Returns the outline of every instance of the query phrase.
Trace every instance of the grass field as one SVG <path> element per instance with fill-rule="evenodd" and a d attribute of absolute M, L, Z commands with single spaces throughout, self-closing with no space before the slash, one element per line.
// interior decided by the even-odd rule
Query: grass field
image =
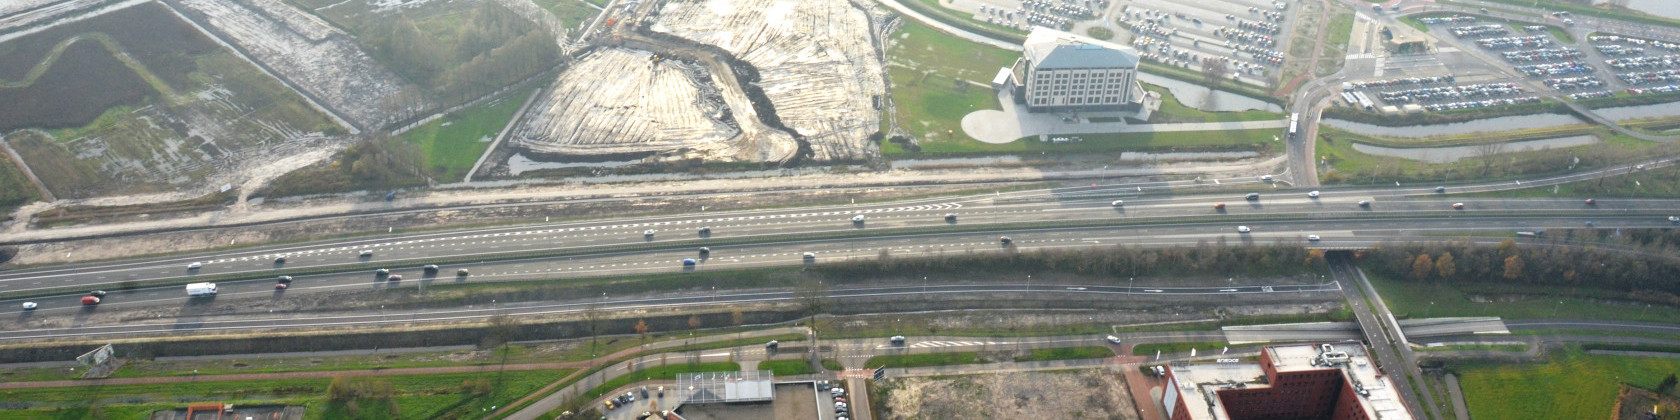
<path fill-rule="evenodd" d="M 986 82 L 1000 68 L 1011 65 L 1020 54 L 954 37 L 914 21 L 906 21 L 904 27 L 888 39 L 888 76 L 892 86 L 892 96 L 900 126 L 918 137 L 927 138 L 930 133 L 944 133 L 949 130 L 966 139 L 959 126 L 961 118 L 968 113 L 980 109 L 996 109 L 998 104 L 990 88 L 968 82 Z"/>
<path fill-rule="evenodd" d="M 4 215 L 8 214 L 18 206 L 39 199 L 40 195 L 34 185 L 30 183 L 23 171 L 8 156 L 0 155 L 0 219 L 4 219 Z"/>
<path fill-rule="evenodd" d="M 1526 319 L 1543 318 L 1629 320 L 1669 322 L 1680 318 L 1680 308 L 1634 304 L 1610 303 L 1606 300 L 1616 293 L 1593 289 L 1582 290 L 1531 285 L 1511 286 L 1489 285 L 1419 284 L 1392 280 L 1367 272 L 1367 276 L 1397 318 L 1462 317 L 1496 316 L 1508 319 Z M 1503 298 L 1496 303 L 1480 303 L 1469 300 L 1473 296 Z"/>
<path fill-rule="evenodd" d="M 759 362 L 758 366 L 758 370 L 769 370 L 776 376 L 782 376 L 811 374 L 816 372 L 808 360 L 800 359 L 798 360 L 779 360 Z"/>
<path fill-rule="evenodd" d="M 432 177 L 445 182 L 452 182 L 462 179 L 471 167 L 530 94 L 532 90 L 518 90 L 483 104 L 462 110 L 404 133 L 402 139 L 418 146 L 424 157 L 424 167 Z"/>
<path fill-rule="evenodd" d="M 1331 16 L 1326 31 L 1323 50 L 1320 57 L 1320 61 L 1315 68 L 1315 75 L 1320 77 L 1332 74 L 1340 70 L 1343 65 L 1350 41 L 1351 33 L 1355 20 L 1355 12 L 1353 7 L 1337 2 L 1330 8 Z"/>
<path fill-rule="evenodd" d="M 1173 343 L 1147 343 L 1134 346 L 1132 354 L 1139 356 L 1154 356 L 1158 350 L 1163 354 L 1178 353 L 1186 353 L 1193 349 L 1197 349 L 1199 354 L 1204 354 L 1209 351 L 1218 351 L 1229 345 L 1228 343 L 1220 342 L 1175 342 Z"/>
<path fill-rule="evenodd" d="M 901 368 L 969 364 L 984 363 L 978 357 L 976 352 L 956 352 L 950 353 L 913 354 L 907 355 L 885 355 L 872 357 L 865 362 L 866 368 Z"/>
<path fill-rule="evenodd" d="M 183 406 L 188 402 L 216 401 L 235 404 L 294 404 L 308 407 L 305 419 L 386 418 L 395 417 L 387 409 L 384 401 L 359 400 L 360 412 L 352 415 L 346 404 L 328 400 L 326 392 L 333 379 L 286 379 L 262 381 L 210 382 L 3 390 L 0 396 L 7 409 L 0 409 L 0 419 L 74 419 L 89 418 L 140 419 L 153 410 Z M 506 371 L 490 377 L 500 382 L 489 395 L 474 395 L 461 390 L 464 381 L 486 377 L 480 373 L 372 377 L 377 381 L 388 382 L 394 390 L 392 397 L 402 418 L 433 418 L 462 416 L 492 405 L 501 405 L 523 396 L 569 372 L 564 370 Z"/>
<path fill-rule="evenodd" d="M 1466 196 L 1505 198 L 1557 197 L 1618 197 L 1641 198 L 1669 198 L 1680 197 L 1680 167 L 1667 167 L 1608 176 L 1597 179 L 1550 186 L 1469 194 Z"/>
<path fill-rule="evenodd" d="M 533 0 L 537 5 L 553 14 L 563 22 L 566 29 L 576 30 L 595 16 L 600 10 L 585 4 L 582 0 Z"/>
<path fill-rule="evenodd" d="M 1596 144 L 1574 147 L 1498 154 L 1488 160 L 1473 156 L 1448 164 L 1431 164 L 1418 161 L 1366 154 L 1353 149 L 1352 143 L 1370 140 L 1363 136 L 1322 125 L 1315 152 L 1330 164 L 1331 170 L 1320 170 L 1322 180 L 1328 184 L 1391 184 L 1395 182 L 1464 182 L 1568 172 L 1575 158 L 1580 158 L 1580 162 L 1573 165 L 1576 171 L 1663 154 L 1674 146 L 1648 142 L 1617 134 L 1610 134 L 1602 128 L 1585 129 L 1605 140 Z M 1421 145 L 1425 142 L 1440 142 L 1480 139 L 1484 141 L 1505 138 L 1503 134 L 1481 134 L 1460 139 L 1378 140 L 1393 142 L 1410 142 Z"/>
<path fill-rule="evenodd" d="M 1457 367 L 1471 415 L 1481 420 L 1523 419 L 1605 419 L 1613 407 L 1620 382 L 1648 389 L 1653 388 L 1667 375 L 1680 373 L 1680 359 L 1590 355 L 1576 349 L 1570 349 L 1542 364 L 1465 363 Z"/>
<path fill-rule="evenodd" d="M 1524 344 L 1465 344 L 1463 345 L 1448 345 L 1432 347 L 1414 347 L 1414 350 L 1427 352 L 1448 351 L 1493 351 L 1516 352 L 1522 352 L 1527 350 L 1528 346 Z"/>

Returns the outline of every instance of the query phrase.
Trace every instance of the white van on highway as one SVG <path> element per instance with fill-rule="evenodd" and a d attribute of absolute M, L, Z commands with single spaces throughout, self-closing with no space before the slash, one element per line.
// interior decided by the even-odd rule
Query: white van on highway
<path fill-rule="evenodd" d="M 217 286 L 215 283 L 204 282 L 200 283 L 192 283 L 186 285 L 186 291 L 189 297 L 199 297 L 212 296 L 217 293 Z"/>

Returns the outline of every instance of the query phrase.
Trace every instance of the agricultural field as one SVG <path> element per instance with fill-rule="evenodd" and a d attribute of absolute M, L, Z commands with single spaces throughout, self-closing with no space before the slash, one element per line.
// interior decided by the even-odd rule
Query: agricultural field
<path fill-rule="evenodd" d="M 209 193 L 219 185 L 242 182 L 255 172 L 286 170 L 282 156 L 297 156 L 304 150 L 330 149 L 338 126 L 272 77 L 219 46 L 158 3 L 143 3 L 80 21 L 0 43 L 0 133 L 56 198 L 89 198 L 115 194 L 166 193 L 161 200 L 181 200 Z"/>
<path fill-rule="evenodd" d="M 1611 417 L 1621 383 L 1647 389 L 1655 389 L 1664 378 L 1680 372 L 1680 359 L 1673 358 L 1617 356 L 1589 354 L 1577 347 L 1558 352 L 1543 364 L 1467 363 L 1452 367 L 1459 375 L 1471 416 L 1478 419 L 1594 419 Z"/>

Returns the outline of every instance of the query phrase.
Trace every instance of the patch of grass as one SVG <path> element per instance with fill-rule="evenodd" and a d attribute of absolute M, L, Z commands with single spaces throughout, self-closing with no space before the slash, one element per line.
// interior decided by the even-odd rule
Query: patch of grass
<path fill-rule="evenodd" d="M 534 3 L 558 17 L 566 29 L 576 30 L 600 13 L 598 9 L 587 5 L 582 2 L 588 0 L 533 0 Z"/>
<path fill-rule="evenodd" d="M 1680 353 L 1680 346 L 1673 345 L 1653 344 L 1606 343 L 1587 343 L 1582 345 L 1582 350 L 1627 351 L 1653 352 Z"/>
<path fill-rule="evenodd" d="M 941 353 L 873 356 L 864 365 L 870 369 L 885 367 L 886 368 L 902 368 L 970 364 L 985 363 L 978 356 L 976 352 L 956 352 L 952 353 Z"/>
<path fill-rule="evenodd" d="M 533 90 L 518 90 L 485 103 L 449 114 L 444 117 L 404 133 L 401 138 L 419 148 L 424 160 L 423 167 L 433 178 L 448 182 L 462 179 L 468 171 Z"/>
<path fill-rule="evenodd" d="M 1161 354 L 1183 353 L 1187 353 L 1192 349 L 1198 350 L 1198 355 L 1207 354 L 1208 351 L 1216 351 L 1228 346 L 1228 343 L 1222 342 L 1176 342 L 1174 343 L 1147 343 L 1134 346 L 1133 351 L 1133 355 L 1144 356 L 1142 355 L 1154 356 L 1158 350 Z"/>
<path fill-rule="evenodd" d="M 1411 160 L 1366 154 L 1353 148 L 1354 139 L 1370 138 L 1327 126 L 1321 126 L 1316 151 L 1320 159 L 1329 163 L 1329 170 L 1321 169 L 1321 180 L 1327 184 L 1392 184 L 1396 182 L 1426 182 L 1430 183 L 1475 182 L 1581 171 L 1673 152 L 1674 145 L 1648 142 L 1617 134 L 1607 134 L 1600 143 L 1567 148 L 1547 149 L 1497 154 L 1485 159 L 1474 156 L 1446 164 L 1434 164 Z M 1591 128 L 1595 134 L 1604 135 L 1607 129 Z"/>
<path fill-rule="evenodd" d="M 992 144 L 966 139 L 946 140 L 942 138 L 924 139 L 922 146 L 922 155 L 965 155 L 1043 153 L 1081 153 L 1131 151 L 1216 151 L 1251 150 L 1265 153 L 1282 146 L 1272 139 L 1282 133 L 1277 129 L 1176 132 L 1072 134 L 1084 141 L 1058 143 L 1040 142 L 1037 137 L 1028 137 L 1004 144 Z"/>
<path fill-rule="evenodd" d="M 800 359 L 798 360 L 782 360 L 766 361 L 758 363 L 758 369 L 771 371 L 776 376 L 785 376 L 811 374 L 816 373 L 816 369 L 813 368 L 808 360 Z"/>
<path fill-rule="evenodd" d="M 1367 271 L 1370 282 L 1397 318 L 1468 317 L 1495 316 L 1511 319 L 1531 319 L 1542 318 L 1623 320 L 1667 322 L 1680 318 L 1680 308 L 1629 303 L 1614 303 L 1610 300 L 1619 297 L 1617 293 L 1596 289 L 1579 289 L 1533 285 L 1507 285 L 1419 284 L 1392 280 Z M 1495 301 L 1487 303 L 1471 301 L 1472 296 Z"/>
<path fill-rule="evenodd" d="M 1208 122 L 1229 122 L 1279 120 L 1286 117 L 1284 113 L 1259 110 L 1252 110 L 1237 112 L 1215 112 L 1205 111 L 1185 105 L 1167 89 L 1163 87 L 1149 84 L 1143 84 L 1144 89 L 1160 94 L 1162 98 L 1162 105 L 1151 117 L 1151 123 L 1185 123 Z"/>
<path fill-rule="evenodd" d="M 37 188 L 31 183 L 21 168 L 17 166 L 9 156 L 0 155 L 0 218 L 9 213 L 16 207 L 26 203 L 40 199 Z"/>
<path fill-rule="evenodd" d="M 822 359 L 821 364 L 825 370 L 832 371 L 840 371 L 845 369 L 843 365 L 839 362 L 833 359 Z"/>
<path fill-rule="evenodd" d="M 1680 168 L 1672 166 L 1603 177 L 1596 179 L 1549 186 L 1466 194 L 1471 197 L 1513 198 L 1558 197 L 1618 197 L 1641 198 L 1667 198 L 1680 197 Z"/>
<path fill-rule="evenodd" d="M 1527 350 L 1529 346 L 1524 344 L 1461 344 L 1459 345 L 1447 345 L 1431 347 L 1426 346 L 1420 347 L 1414 347 L 1414 350 L 1428 352 L 1455 351 L 1493 351 L 1516 352 L 1523 352 Z"/>
<path fill-rule="evenodd" d="M 1324 38 L 1324 46 L 1320 61 L 1316 66 L 1315 75 L 1322 76 L 1332 74 L 1339 70 L 1343 66 L 1350 41 L 1351 33 L 1355 20 L 1355 12 L 1353 8 L 1339 2 L 1332 3 L 1330 20 L 1326 29 L 1327 33 Z"/>
<path fill-rule="evenodd" d="M 1028 356 L 1013 358 L 1017 362 L 1065 360 L 1088 359 L 1106 358 L 1116 356 L 1112 348 L 1105 346 L 1084 346 L 1082 347 L 1072 347 L 1041 349 L 1033 349 Z"/>
<path fill-rule="evenodd" d="M 938 0 L 908 0 L 900 2 L 900 4 L 938 21 L 992 38 L 1014 43 L 1022 43 L 1025 39 L 1026 31 L 1008 28 L 986 23 L 976 19 L 970 14 L 960 12 L 946 8 L 940 5 Z"/>
<path fill-rule="evenodd" d="M 261 381 L 230 381 L 22 389 L 0 390 L 0 400 L 22 403 L 28 406 L 8 405 L 11 409 L 0 410 L 0 418 L 17 419 L 40 418 L 92 418 L 93 405 L 109 418 L 143 418 L 146 412 L 183 405 L 187 402 L 216 401 L 240 405 L 263 404 L 293 404 L 307 406 L 306 419 L 371 418 L 388 417 L 384 401 L 358 401 L 364 409 L 359 415 L 350 415 L 345 404 L 329 401 L 326 392 L 332 378 L 284 379 Z M 528 394 L 570 370 L 536 370 L 532 371 L 512 371 L 488 374 L 478 373 L 369 377 L 373 380 L 390 383 L 394 391 L 392 397 L 403 418 L 455 417 L 477 412 L 479 408 L 503 404 Z M 461 391 L 463 382 L 487 377 L 495 381 L 490 393 L 478 395 Z"/>
<path fill-rule="evenodd" d="M 1087 35 L 1093 38 L 1101 40 L 1108 40 L 1113 39 L 1114 33 L 1111 29 L 1099 26 L 1094 26 L 1087 29 Z"/>
<path fill-rule="evenodd" d="M 1624 383 L 1648 389 L 1655 388 L 1664 377 L 1680 371 L 1680 359 L 1590 355 L 1578 349 L 1569 349 L 1543 364 L 1509 364 L 1482 362 L 1468 362 L 1457 367 L 1471 416 L 1478 419 L 1573 419 L 1604 418 L 1615 403 L 1619 383 Z"/>

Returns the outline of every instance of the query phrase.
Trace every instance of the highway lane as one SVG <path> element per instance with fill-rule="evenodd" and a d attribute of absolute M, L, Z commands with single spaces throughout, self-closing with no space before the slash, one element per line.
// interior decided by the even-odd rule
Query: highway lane
<path fill-rule="evenodd" d="M 834 234 L 856 231 L 891 233 L 894 229 L 983 224 L 1006 230 L 1012 224 L 1051 222 L 1113 223 L 1153 223 L 1192 216 L 1229 218 L 1239 223 L 1244 216 L 1299 215 L 1322 217 L 1440 213 L 1457 201 L 1467 205 L 1462 214 L 1475 217 L 1537 211 L 1581 212 L 1580 224 L 1597 216 L 1641 212 L 1659 220 L 1680 205 L 1680 200 L 1606 199 L 1591 207 L 1576 199 L 1490 199 L 1454 197 L 1452 190 L 1489 188 L 1455 187 L 1446 195 L 1424 187 L 1424 195 L 1405 196 L 1405 191 L 1327 190 L 1315 200 L 1298 191 L 1276 193 L 1258 188 L 1263 197 L 1257 201 L 1244 201 L 1239 193 L 1186 196 L 1151 195 L 1123 196 L 1123 190 L 1099 188 L 1038 198 L 944 200 L 921 204 L 787 210 L 762 214 L 698 215 L 498 228 L 475 231 L 434 233 L 277 247 L 134 261 L 0 272 L 0 293 L 58 289 L 67 286 L 108 287 L 124 281 L 149 280 L 189 281 L 194 276 L 231 275 L 259 276 L 280 269 L 370 270 L 384 266 L 394 260 L 406 260 L 405 265 L 431 258 L 457 258 L 478 256 L 491 261 L 517 252 L 577 253 L 605 247 L 660 244 L 675 241 L 744 240 L 777 240 L 791 235 Z M 1126 204 L 1115 208 L 1109 201 L 1124 197 Z M 865 216 L 864 223 L 852 223 L 853 216 Z M 201 263 L 203 268 L 188 270 L 189 263 Z M 1224 210 L 1214 209 L 1214 202 L 1226 203 Z M 1362 200 L 1372 202 L 1367 208 L 1354 204 Z M 358 257 L 362 251 L 372 251 L 371 257 Z M 710 228 L 710 234 L 699 233 L 701 228 Z M 274 262 L 279 257 L 287 258 L 284 264 Z"/>
<path fill-rule="evenodd" d="M 257 303 L 317 293 L 417 288 L 425 285 L 683 272 L 682 258 L 696 258 L 695 271 L 794 265 L 803 264 L 802 252 L 815 253 L 814 263 L 851 259 L 874 259 L 883 248 L 894 255 L 931 255 L 962 252 L 1002 252 L 999 236 L 1008 234 L 1019 250 L 1112 246 L 1118 244 L 1150 247 L 1186 246 L 1223 237 L 1231 243 L 1268 243 L 1279 240 L 1304 242 L 1304 233 L 1317 232 L 1323 239 L 1316 245 L 1328 247 L 1364 247 L 1376 242 L 1400 239 L 1430 239 L 1429 232 L 1505 231 L 1575 224 L 1568 218 L 1494 219 L 1417 219 L 1385 220 L 1377 232 L 1365 221 L 1294 221 L 1254 223 L 1250 235 L 1237 234 L 1232 223 L 1220 222 L 1098 229 L 1049 229 L 957 234 L 920 234 L 836 240 L 793 241 L 713 248 L 709 258 L 700 259 L 692 248 L 616 252 L 576 256 L 493 261 L 468 266 L 474 274 L 462 280 L 450 275 L 455 267 L 444 267 L 442 278 L 425 278 L 417 267 L 398 268 L 392 272 L 407 277 L 401 281 L 384 281 L 367 271 L 296 277 L 290 290 L 276 292 L 270 279 L 220 282 L 220 295 L 212 301 L 187 298 L 179 286 L 113 291 L 97 308 L 78 305 L 79 294 L 33 298 L 42 308 L 0 319 L 0 338 L 15 338 L 42 325 L 72 326 L 49 335 L 124 333 L 156 333 L 207 328 L 220 320 L 244 322 L 243 327 L 347 325 L 304 312 L 272 316 L 225 304 L 244 301 Z M 424 316 L 391 312 L 374 318 L 357 317 L 355 323 L 373 323 L 452 320 L 490 316 L 485 310 L 540 311 L 529 307 L 501 305 L 494 308 L 467 308 L 467 312 L 430 311 Z M 1029 285 L 1031 291 L 1051 291 L 1058 286 L 1085 288 L 1059 292 L 1155 294 L 1170 295 L 1181 292 L 1171 288 L 1120 289 L 1088 285 Z M 752 297 L 734 289 L 710 293 L 698 292 L 684 298 L 687 304 L 727 303 Z M 1666 224 L 1646 217 L 1601 218 L 1603 227 L 1652 227 Z M 1239 294 L 1256 292 L 1243 288 L 1219 288 L 1218 293 Z M 965 290 L 933 286 L 927 293 L 953 293 Z M 0 301 L 0 308 L 17 308 L 21 300 Z M 598 304 L 618 302 L 617 296 L 605 296 Z M 896 292 L 923 292 L 914 284 Z M 1498 242 L 1504 238 L 1481 238 L 1481 242 Z"/>

